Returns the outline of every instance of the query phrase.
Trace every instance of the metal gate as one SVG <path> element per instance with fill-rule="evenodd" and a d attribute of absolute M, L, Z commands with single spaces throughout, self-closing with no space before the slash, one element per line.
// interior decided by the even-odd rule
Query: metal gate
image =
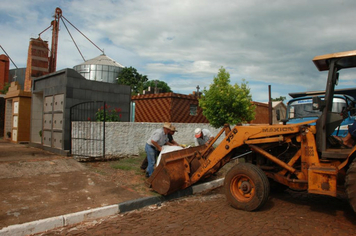
<path fill-rule="evenodd" d="M 105 159 L 105 125 L 106 103 L 101 101 L 93 101 L 89 102 L 85 102 L 75 105 L 70 108 L 71 139 L 71 153 L 74 158 L 80 161 L 89 161 L 101 159 Z"/>

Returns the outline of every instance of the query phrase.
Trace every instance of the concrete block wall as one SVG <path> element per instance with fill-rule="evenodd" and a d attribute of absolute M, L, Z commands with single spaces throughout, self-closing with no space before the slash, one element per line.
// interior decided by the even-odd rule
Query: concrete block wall
<path fill-rule="evenodd" d="M 33 94 L 36 98 L 33 102 L 33 106 L 38 106 L 43 107 L 43 104 L 46 97 L 64 96 L 63 110 L 48 112 L 45 115 L 58 118 L 58 114 L 61 114 L 63 123 L 61 129 L 58 128 L 46 131 L 46 135 L 51 136 L 53 139 L 49 142 L 55 142 L 62 147 L 58 150 L 58 146 L 49 147 L 50 143 L 44 148 L 50 151 L 63 154 L 70 150 L 71 143 L 70 142 L 70 108 L 73 106 L 83 102 L 96 101 L 105 101 L 109 105 L 116 108 L 121 108 L 122 121 L 130 121 L 130 113 L 131 91 L 130 86 L 121 85 L 87 80 L 78 73 L 72 69 L 65 69 L 38 78 L 33 81 Z M 31 129 L 31 143 L 36 143 L 43 146 L 43 143 L 38 143 L 38 127 L 40 124 L 43 128 L 43 120 L 44 112 L 33 110 L 31 116 L 35 118 L 32 122 Z M 39 117 L 38 112 L 41 112 Z M 48 140 L 49 136 L 45 139 Z"/>
<path fill-rule="evenodd" d="M 108 157 L 123 157 L 137 155 L 144 151 L 145 144 L 151 135 L 153 131 L 162 127 L 163 123 L 147 123 L 113 122 L 106 122 L 105 131 L 105 155 Z M 178 131 L 174 135 L 174 139 L 180 144 L 182 144 L 194 146 L 194 130 L 197 128 L 206 128 L 210 130 L 215 137 L 219 133 L 221 129 L 216 129 L 205 123 L 173 123 Z M 87 138 L 93 137 L 102 138 L 100 129 L 101 123 L 93 122 L 76 122 L 73 125 L 73 134 L 77 134 Z M 73 152 L 78 153 L 80 148 L 83 154 L 89 151 L 93 154 L 93 149 L 99 156 L 102 152 L 102 143 L 98 142 L 88 141 L 84 144 L 79 145 L 75 145 L 75 141 L 73 138 L 74 145 L 78 148 Z M 215 144 L 219 144 L 225 136 L 224 132 Z"/>

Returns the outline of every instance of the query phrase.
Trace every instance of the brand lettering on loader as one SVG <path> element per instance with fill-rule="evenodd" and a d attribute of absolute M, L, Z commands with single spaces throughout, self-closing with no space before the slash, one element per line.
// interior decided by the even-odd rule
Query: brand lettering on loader
<path fill-rule="evenodd" d="M 314 148 L 311 146 L 306 146 L 305 148 L 305 152 L 306 156 L 314 156 Z"/>
<path fill-rule="evenodd" d="M 294 132 L 294 128 L 292 127 L 283 127 L 275 128 L 277 127 L 273 127 L 269 128 L 266 128 L 262 129 L 262 132 Z"/>
<path fill-rule="evenodd" d="M 209 160 L 208 158 L 207 160 L 203 166 L 203 168 L 207 168 L 207 167 L 211 162 L 210 158 Z"/>
<path fill-rule="evenodd" d="M 237 129 L 234 128 L 232 131 L 232 133 L 227 137 L 226 141 L 229 142 L 233 139 L 236 133 L 238 132 Z"/>

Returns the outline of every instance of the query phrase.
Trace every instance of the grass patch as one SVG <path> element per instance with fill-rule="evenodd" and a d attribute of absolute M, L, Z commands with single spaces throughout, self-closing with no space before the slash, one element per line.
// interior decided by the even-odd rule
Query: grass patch
<path fill-rule="evenodd" d="M 113 163 L 111 165 L 112 168 L 117 169 L 123 170 L 130 171 L 130 170 L 139 171 L 141 164 L 144 158 L 144 157 L 139 156 L 141 157 L 135 157 L 125 158 L 118 161 L 116 161 Z"/>
<path fill-rule="evenodd" d="M 108 174 L 104 171 L 99 169 L 94 169 L 94 172 L 99 174 L 102 175 L 106 175 Z"/>

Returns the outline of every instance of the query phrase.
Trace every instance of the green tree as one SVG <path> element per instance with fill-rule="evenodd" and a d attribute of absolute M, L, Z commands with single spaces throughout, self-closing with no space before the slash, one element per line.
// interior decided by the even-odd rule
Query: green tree
<path fill-rule="evenodd" d="M 278 98 L 273 98 L 270 100 L 275 101 L 282 101 L 282 102 L 287 99 L 286 98 L 285 96 L 281 96 Z"/>
<path fill-rule="evenodd" d="M 155 91 L 154 90 L 157 85 L 158 90 L 159 88 L 159 93 L 165 93 L 172 92 L 171 88 L 170 88 L 166 82 L 158 80 L 149 80 L 144 83 L 143 88 L 144 90 L 148 90 L 148 87 L 151 87 L 151 91 Z"/>
<path fill-rule="evenodd" d="M 146 75 L 139 74 L 135 68 L 131 67 L 126 67 L 122 69 L 118 75 L 118 84 L 127 85 L 131 86 L 132 91 L 133 95 L 135 95 L 142 92 L 143 88 L 143 85 L 148 79 Z"/>
<path fill-rule="evenodd" d="M 216 128 L 222 127 L 225 123 L 234 124 L 248 122 L 254 119 L 255 115 L 255 107 L 252 103 L 252 96 L 250 95 L 250 91 L 244 79 L 240 86 L 236 84 L 234 85 L 230 85 L 230 74 L 222 67 L 221 67 L 217 76 L 214 78 L 214 82 L 210 86 L 209 91 L 204 88 L 202 97 L 199 100 L 199 106 L 203 109 L 203 114 L 209 121 L 212 126 Z"/>
<path fill-rule="evenodd" d="M 5 83 L 2 90 L 0 90 L 1 95 L 2 94 L 6 94 L 7 93 L 10 86 L 10 83 L 5 82 Z"/>

